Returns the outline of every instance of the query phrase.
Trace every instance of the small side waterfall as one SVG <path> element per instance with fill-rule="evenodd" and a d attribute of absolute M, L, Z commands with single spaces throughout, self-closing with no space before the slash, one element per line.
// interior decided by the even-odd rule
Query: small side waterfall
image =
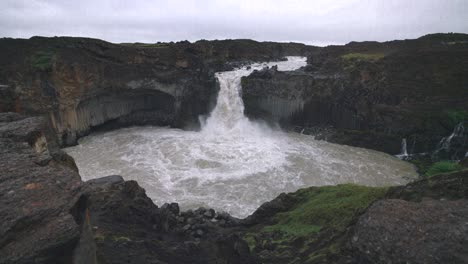
<path fill-rule="evenodd" d="M 418 153 L 414 152 L 414 148 L 415 140 L 412 140 L 411 155 L 409 152 L 408 154 L 407 139 L 403 138 L 401 142 L 401 149 L 400 154 L 394 155 L 398 158 L 404 160 L 412 159 L 420 156 L 424 156 L 429 155 L 433 160 L 448 159 L 458 160 L 468 156 L 468 149 L 466 149 L 468 142 L 466 139 L 466 133 L 464 125 L 464 122 L 459 122 L 454 128 L 451 134 L 445 137 L 442 137 L 438 144 L 436 146 L 433 151 L 427 152 L 420 152 Z"/>
<path fill-rule="evenodd" d="M 432 159 L 440 159 L 441 157 L 445 159 L 457 160 L 461 159 L 465 157 L 467 152 L 467 141 L 465 131 L 464 122 L 459 122 L 454 128 L 452 132 L 449 136 L 442 138 L 437 145 L 432 155 Z"/>
<path fill-rule="evenodd" d="M 434 153 L 435 154 L 443 150 L 450 150 L 451 144 L 453 139 L 457 137 L 462 137 L 464 132 L 465 132 L 465 127 L 463 126 L 463 122 L 459 123 L 458 123 L 453 130 L 452 134 L 449 134 L 451 135 L 447 137 L 443 137 L 437 145 L 437 147 Z"/>
<path fill-rule="evenodd" d="M 401 144 L 401 150 L 400 154 L 396 155 L 399 158 L 404 160 L 405 159 L 410 156 L 409 155 L 407 149 L 407 142 L 406 138 L 403 138 Z"/>
<path fill-rule="evenodd" d="M 452 133 L 447 137 L 443 137 L 439 143 L 436 149 L 436 152 L 438 152 L 442 150 L 449 150 L 450 148 L 452 139 L 456 137 L 460 137 L 463 136 L 464 130 L 464 126 L 463 122 L 460 122 L 460 123 L 456 125 Z"/>

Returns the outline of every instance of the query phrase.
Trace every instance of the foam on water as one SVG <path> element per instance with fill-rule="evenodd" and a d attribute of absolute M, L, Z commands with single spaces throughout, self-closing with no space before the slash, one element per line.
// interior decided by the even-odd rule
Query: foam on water
<path fill-rule="evenodd" d="M 287 61 L 264 64 L 254 64 L 250 69 L 245 68 L 215 74 L 221 86 L 216 107 L 207 119 L 200 132 L 186 131 L 168 128 L 148 127 L 133 127 L 89 136 L 80 140 L 78 146 L 68 148 L 67 152 L 74 157 L 84 180 L 115 174 L 121 175 L 127 180 L 135 180 L 146 189 L 148 195 L 159 205 L 165 202 L 178 202 L 183 209 L 194 208 L 204 206 L 228 212 L 237 217 L 244 217 L 251 213 L 263 203 L 276 197 L 279 193 L 294 191 L 304 186 L 355 183 L 374 186 L 403 184 L 416 176 L 414 168 L 409 164 L 389 155 L 375 151 L 332 144 L 315 140 L 309 136 L 272 130 L 259 124 L 251 122 L 243 115 L 243 105 L 240 95 L 240 78 L 265 65 L 278 65 L 278 70 L 292 70 L 305 65 L 305 59 L 293 57 Z"/>

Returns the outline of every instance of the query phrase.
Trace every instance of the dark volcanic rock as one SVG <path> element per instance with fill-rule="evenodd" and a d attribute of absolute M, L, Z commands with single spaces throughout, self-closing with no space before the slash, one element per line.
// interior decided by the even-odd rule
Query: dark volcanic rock
<path fill-rule="evenodd" d="M 80 195 L 81 180 L 77 172 L 68 166 L 53 158 L 50 153 L 59 151 L 53 149 L 53 143 L 47 140 L 43 128 L 45 123 L 42 118 L 34 117 L 27 118 L 16 114 L 0 113 L 0 121 L 0 229 L 0 263 L 69 263 L 72 259 L 74 249 L 80 237 L 81 223 L 77 217 L 80 213 L 77 207 Z"/>
<path fill-rule="evenodd" d="M 356 257 L 360 263 L 468 263 L 468 200 L 442 201 L 427 199 L 417 203 L 390 199 L 377 202 L 369 208 L 365 214 L 361 216 L 355 228 L 355 232 L 351 241 Z"/>
<path fill-rule="evenodd" d="M 338 131 L 325 137 L 328 141 L 376 149 L 393 154 L 399 154 L 401 140 L 406 137 L 408 144 L 408 151 L 411 153 L 435 151 L 438 141 L 450 135 L 458 122 L 466 121 L 468 108 L 468 41 L 468 35 L 448 35 L 435 38 L 379 43 L 375 42 L 353 43 L 343 46 L 332 46 L 321 49 L 309 57 L 309 66 L 302 71 L 288 72 L 278 72 L 270 69 L 254 73 L 242 79 L 245 113 L 250 117 L 270 120 L 288 128 L 300 127 L 300 130 L 316 126 L 335 127 Z M 451 159 L 460 159 L 466 153 L 466 143 L 462 143 L 465 150 L 445 157 Z M 465 41 L 457 42 L 453 38 L 465 37 Z M 467 134 L 460 142 L 466 142 Z"/>
<path fill-rule="evenodd" d="M 272 221 L 272 217 L 277 214 L 291 209 L 291 208 L 295 207 L 299 200 L 295 195 L 282 193 L 272 201 L 266 202 L 259 207 L 254 213 L 243 220 L 243 224 L 245 224 L 249 226 L 262 223 L 262 224 L 266 224 Z"/>
<path fill-rule="evenodd" d="M 464 171 L 455 172 L 448 174 L 442 174 L 410 183 L 404 186 L 393 187 L 389 189 L 386 197 L 392 199 L 400 199 L 409 201 L 418 202 L 425 198 L 429 198 L 443 200 L 449 200 L 468 199 L 468 170 L 462 170 Z"/>
<path fill-rule="evenodd" d="M 468 263 L 468 257 L 468 202 L 468 170 L 447 174 L 441 174 L 403 186 L 390 188 L 385 199 L 375 203 L 361 216 L 349 237 L 349 252 L 358 263 Z"/>
<path fill-rule="evenodd" d="M 405 186 L 393 187 L 389 189 L 347 185 L 316 187 L 305 188 L 293 193 L 282 194 L 273 200 L 262 205 L 255 213 L 244 220 L 245 230 L 242 235 L 248 242 L 254 255 L 258 257 L 261 263 L 466 263 L 468 255 L 468 199 L 468 170 L 454 173 L 436 175 L 430 178 L 414 182 Z"/>
<path fill-rule="evenodd" d="M 230 230 L 225 230 L 205 218 L 202 213 L 198 217 L 193 214 L 195 221 L 188 224 L 183 221 L 176 221 L 179 213 L 177 204 L 166 204 L 159 208 L 147 197 L 144 190 L 135 181 L 125 181 L 119 176 L 111 176 L 100 179 L 88 181 L 85 185 L 87 215 L 89 219 L 89 225 L 93 227 L 93 234 L 96 245 L 96 253 L 99 263 L 256 263 L 250 255 L 246 242 L 242 240 Z M 210 212 L 212 209 L 203 211 Z"/>

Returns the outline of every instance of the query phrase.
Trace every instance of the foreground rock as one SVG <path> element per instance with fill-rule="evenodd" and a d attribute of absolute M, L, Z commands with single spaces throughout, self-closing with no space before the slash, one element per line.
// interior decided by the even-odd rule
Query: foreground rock
<path fill-rule="evenodd" d="M 81 192 L 81 180 L 67 156 L 58 149 L 53 147 L 54 143 L 45 131 L 48 131 L 44 119 L 37 117 L 26 117 L 12 113 L 1 113 L 0 119 L 0 263 L 69 263 L 73 258 L 75 246 L 80 238 L 81 228 L 81 222 L 78 217 L 80 213 L 78 203 Z"/>
<path fill-rule="evenodd" d="M 306 188 L 293 193 L 281 195 L 272 201 L 264 204 L 252 215 L 245 220 L 248 229 L 241 234 L 248 242 L 253 254 L 259 258 L 260 263 L 468 263 L 468 253 L 466 245 L 468 241 L 468 170 L 459 172 L 439 175 L 403 186 L 388 189 L 348 185 Z"/>
<path fill-rule="evenodd" d="M 386 199 L 375 203 L 359 220 L 356 226 L 356 231 L 352 238 L 352 246 L 360 253 L 359 257 L 360 263 L 467 263 L 468 259 L 468 250 L 466 246 L 468 242 L 468 200 L 444 201 L 429 199 L 416 203 L 402 200 Z"/>
<path fill-rule="evenodd" d="M 351 244 L 356 258 L 363 263 L 389 262 L 396 263 L 406 262 L 413 263 L 468 263 L 468 251 L 466 245 L 468 241 L 468 177 L 468 171 L 464 171 L 448 174 L 443 174 L 415 182 L 406 186 L 393 188 L 387 193 L 387 199 L 375 202 L 359 220 L 354 228 Z"/>
<path fill-rule="evenodd" d="M 255 263 L 249 252 L 246 242 L 237 237 L 231 228 L 224 228 L 227 219 L 216 220 L 213 212 L 202 209 L 192 213 L 186 212 L 179 215 L 178 204 L 171 204 L 158 208 L 146 195 L 144 190 L 134 181 L 125 181 L 118 175 L 85 182 L 87 220 L 96 244 L 96 256 L 99 263 Z M 223 225 L 218 224 L 223 221 Z"/>

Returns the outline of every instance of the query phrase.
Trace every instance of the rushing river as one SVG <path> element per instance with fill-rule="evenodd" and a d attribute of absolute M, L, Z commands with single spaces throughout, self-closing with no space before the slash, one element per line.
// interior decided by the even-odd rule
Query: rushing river
<path fill-rule="evenodd" d="M 380 152 L 318 141 L 309 136 L 272 130 L 266 126 L 249 121 L 243 114 L 244 108 L 240 93 L 240 78 L 249 74 L 255 69 L 276 65 L 280 71 L 293 70 L 305 65 L 305 58 L 289 57 L 287 61 L 256 64 L 236 70 L 216 74 L 220 87 L 216 107 L 204 123 L 200 132 L 158 127 L 137 127 L 121 129 L 105 133 L 97 133 L 81 139 L 78 146 L 65 149 L 76 161 L 83 179 L 87 180 L 113 174 L 121 175 L 127 180 L 136 180 L 146 191 L 148 196 L 160 205 L 166 202 L 178 202 L 183 210 L 202 206 L 228 212 L 237 217 L 244 217 L 250 214 L 263 203 L 272 199 L 282 192 L 290 192 L 306 186 L 332 185 L 343 183 L 353 183 L 374 186 L 396 185 L 406 183 L 417 175 L 413 166 L 394 157 Z"/>

